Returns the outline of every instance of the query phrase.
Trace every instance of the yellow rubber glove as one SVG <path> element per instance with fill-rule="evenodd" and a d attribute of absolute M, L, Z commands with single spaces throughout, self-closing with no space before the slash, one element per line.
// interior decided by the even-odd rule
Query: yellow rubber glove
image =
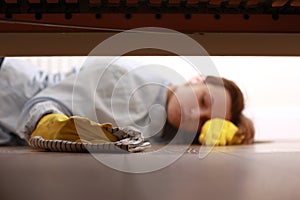
<path fill-rule="evenodd" d="M 68 117 L 63 114 L 48 114 L 43 117 L 39 122 L 36 128 L 30 137 L 38 136 L 42 136 L 45 140 L 63 140 L 75 142 L 101 143 L 112 142 L 118 141 L 116 137 L 106 130 L 106 128 L 112 128 L 112 124 L 106 123 L 108 124 L 99 124 L 90 120 L 86 118 L 76 116 Z"/>
<path fill-rule="evenodd" d="M 223 119 L 216 118 L 214 119 L 208 120 L 202 127 L 200 135 L 198 139 L 199 143 L 205 145 L 211 145 L 222 146 L 234 144 L 241 144 L 243 140 L 239 140 L 239 138 L 234 137 L 238 130 L 238 127 L 236 126 L 231 122 Z"/>

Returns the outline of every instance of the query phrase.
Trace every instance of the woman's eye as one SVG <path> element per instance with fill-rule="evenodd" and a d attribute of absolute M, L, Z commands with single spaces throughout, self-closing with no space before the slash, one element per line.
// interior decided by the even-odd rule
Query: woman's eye
<path fill-rule="evenodd" d="M 205 97 L 204 95 L 201 99 L 201 105 L 206 106 L 206 102 Z"/>
<path fill-rule="evenodd" d="M 202 96 L 201 101 L 201 105 L 205 107 L 209 107 L 210 106 L 210 102 L 209 95 L 206 95 L 206 94 Z"/>

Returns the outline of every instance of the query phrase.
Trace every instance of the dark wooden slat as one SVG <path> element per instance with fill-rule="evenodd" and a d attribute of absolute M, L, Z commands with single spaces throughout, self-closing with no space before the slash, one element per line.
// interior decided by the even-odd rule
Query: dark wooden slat
<path fill-rule="evenodd" d="M 300 0 L 295 0 L 291 1 L 290 5 L 294 7 L 300 7 Z"/>
<path fill-rule="evenodd" d="M 289 0 L 276 0 L 272 2 L 272 7 L 282 7 L 286 4 L 287 4 Z"/>
<path fill-rule="evenodd" d="M 220 6 L 222 2 L 222 0 L 210 0 L 209 3 L 209 5 L 216 6 Z"/>
<path fill-rule="evenodd" d="M 242 1 L 243 0 L 229 0 L 228 3 L 228 5 L 233 6 L 239 6 Z"/>

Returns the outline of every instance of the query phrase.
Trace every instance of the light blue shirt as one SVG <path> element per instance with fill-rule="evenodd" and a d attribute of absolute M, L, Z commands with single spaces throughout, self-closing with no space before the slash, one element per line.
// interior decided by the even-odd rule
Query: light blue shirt
<path fill-rule="evenodd" d="M 144 137 L 149 138 L 156 134 L 160 135 L 166 122 L 166 113 L 167 89 L 170 83 L 179 80 L 184 81 L 182 77 L 178 76 L 176 72 L 166 67 L 155 65 L 148 63 L 137 62 L 131 58 L 96 58 L 90 58 L 84 63 L 83 68 L 78 74 L 70 76 L 58 84 L 47 88 L 39 93 L 33 98 L 27 102 L 21 115 L 18 132 L 23 138 L 28 138 L 35 127 L 39 119 L 44 115 L 50 113 L 63 113 L 69 116 L 76 115 L 88 118 L 99 123 L 111 123 L 117 127 L 132 126 L 141 131 Z"/>
<path fill-rule="evenodd" d="M 5 58 L 1 66 L 0 73 L 0 139 L 0 145 L 10 144 L 12 138 L 12 134 L 16 134 L 19 126 L 18 119 L 25 103 L 42 90 L 47 87 L 56 84 L 66 77 L 64 74 L 49 74 L 39 68 L 30 62 L 23 58 Z"/>

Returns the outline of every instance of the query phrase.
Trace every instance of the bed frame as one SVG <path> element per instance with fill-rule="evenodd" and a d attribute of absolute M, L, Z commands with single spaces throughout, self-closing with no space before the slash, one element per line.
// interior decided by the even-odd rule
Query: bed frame
<path fill-rule="evenodd" d="M 300 0 L 79 0 L 0 0 L 0 56 L 67 56 L 71 55 L 82 56 L 86 55 L 98 44 L 109 37 L 125 30 L 140 27 L 163 27 L 185 33 L 197 41 L 212 55 L 261 56 L 300 56 Z M 170 53 L 152 49 L 131 52 L 132 55 L 170 55 Z M 115 53 L 107 51 L 105 55 L 112 55 Z"/>

